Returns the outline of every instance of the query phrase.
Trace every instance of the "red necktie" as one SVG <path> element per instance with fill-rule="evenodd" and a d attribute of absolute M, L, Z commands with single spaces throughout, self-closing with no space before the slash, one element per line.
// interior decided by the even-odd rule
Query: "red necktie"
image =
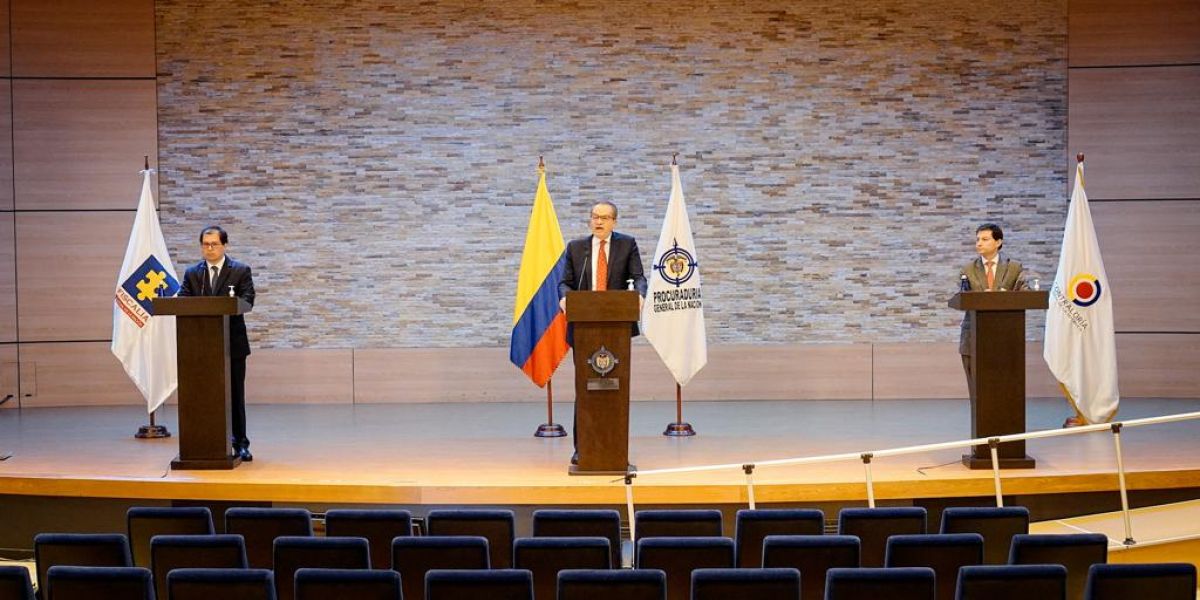
<path fill-rule="evenodd" d="M 608 269 L 608 261 L 605 249 L 606 240 L 600 241 L 596 272 L 596 282 L 595 291 L 603 291 L 607 290 Z"/>
<path fill-rule="evenodd" d="M 986 265 L 986 269 L 987 285 L 989 290 L 993 290 L 995 282 L 994 261 L 987 261 Z"/>

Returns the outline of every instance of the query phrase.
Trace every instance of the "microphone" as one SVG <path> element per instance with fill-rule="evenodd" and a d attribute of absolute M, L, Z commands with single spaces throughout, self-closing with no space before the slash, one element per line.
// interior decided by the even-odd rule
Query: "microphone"
<path fill-rule="evenodd" d="M 580 290 L 581 288 L 583 279 L 588 267 L 588 263 L 590 259 L 590 251 L 589 254 L 585 257 L 585 261 L 579 275 L 575 290 Z"/>

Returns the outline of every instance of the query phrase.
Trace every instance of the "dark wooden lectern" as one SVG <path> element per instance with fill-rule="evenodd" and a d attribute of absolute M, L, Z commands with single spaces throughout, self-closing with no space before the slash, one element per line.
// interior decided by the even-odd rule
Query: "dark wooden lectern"
<path fill-rule="evenodd" d="M 575 405 L 577 425 L 579 464 L 569 467 L 570 474 L 612 475 L 623 474 L 632 469 L 628 459 L 629 395 L 631 343 L 632 327 L 639 317 L 639 294 L 635 291 L 571 291 L 566 296 L 567 321 L 573 325 L 573 346 L 576 398 Z"/>
<path fill-rule="evenodd" d="M 949 302 L 950 307 L 966 311 L 971 323 L 970 347 L 973 381 L 971 393 L 972 438 L 981 438 L 1026 432 L 1025 327 L 1025 310 L 1046 309 L 1048 305 L 1048 291 L 1009 291 L 956 293 Z M 1036 459 L 1025 454 L 1025 441 L 1003 443 L 997 449 L 999 468 L 1034 468 Z M 989 446 L 977 444 L 970 455 L 963 455 L 962 462 L 971 469 L 992 469 Z"/>
<path fill-rule="evenodd" d="M 232 455 L 231 437 L 232 433 L 229 343 L 229 316 L 243 314 L 251 310 L 251 306 L 241 298 L 212 296 L 160 298 L 153 300 L 155 315 L 176 315 L 178 376 L 179 430 L 179 456 L 171 462 L 171 469 L 217 470 L 235 468 L 242 460 Z"/>

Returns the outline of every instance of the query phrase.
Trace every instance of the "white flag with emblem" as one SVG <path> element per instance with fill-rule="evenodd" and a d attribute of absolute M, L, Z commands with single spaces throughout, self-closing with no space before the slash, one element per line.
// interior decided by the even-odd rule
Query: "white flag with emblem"
<path fill-rule="evenodd" d="M 131 234 L 117 281 L 113 311 L 112 351 L 147 402 L 149 412 L 156 411 L 176 389 L 178 384 L 176 354 L 176 325 L 174 316 L 154 317 L 152 303 L 153 298 L 174 296 L 179 289 L 179 282 L 168 253 L 154 205 L 149 171 L 143 171 L 142 191 Z"/>
<path fill-rule="evenodd" d="M 666 215 L 652 262 L 647 297 L 642 307 L 642 331 L 679 384 L 686 385 L 707 362 L 706 332 L 702 302 L 700 270 L 684 198 L 678 165 L 671 165 L 672 187 Z"/>
<path fill-rule="evenodd" d="M 1109 422 L 1117 413 L 1119 398 L 1111 289 L 1105 272 L 1084 186 L 1083 164 L 1079 162 L 1067 218 L 1057 272 L 1051 291 L 1045 325 L 1044 359 L 1075 407 L 1089 423 Z"/>

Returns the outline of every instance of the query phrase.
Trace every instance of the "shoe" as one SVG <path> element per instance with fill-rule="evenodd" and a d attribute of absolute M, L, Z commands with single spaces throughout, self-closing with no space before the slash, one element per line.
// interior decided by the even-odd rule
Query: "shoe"
<path fill-rule="evenodd" d="M 243 462 L 253 462 L 253 456 L 247 447 L 242 447 L 237 449 L 236 454 L 241 460 Z"/>
<path fill-rule="evenodd" d="M 579 463 L 579 456 L 577 452 L 574 452 L 570 460 L 570 464 L 574 465 L 578 465 Z"/>
<path fill-rule="evenodd" d="M 1077 416 L 1071 416 L 1066 419 L 1063 423 L 1062 428 L 1067 428 L 1078 427 L 1087 425 L 1086 421 L 1081 418 Z"/>

